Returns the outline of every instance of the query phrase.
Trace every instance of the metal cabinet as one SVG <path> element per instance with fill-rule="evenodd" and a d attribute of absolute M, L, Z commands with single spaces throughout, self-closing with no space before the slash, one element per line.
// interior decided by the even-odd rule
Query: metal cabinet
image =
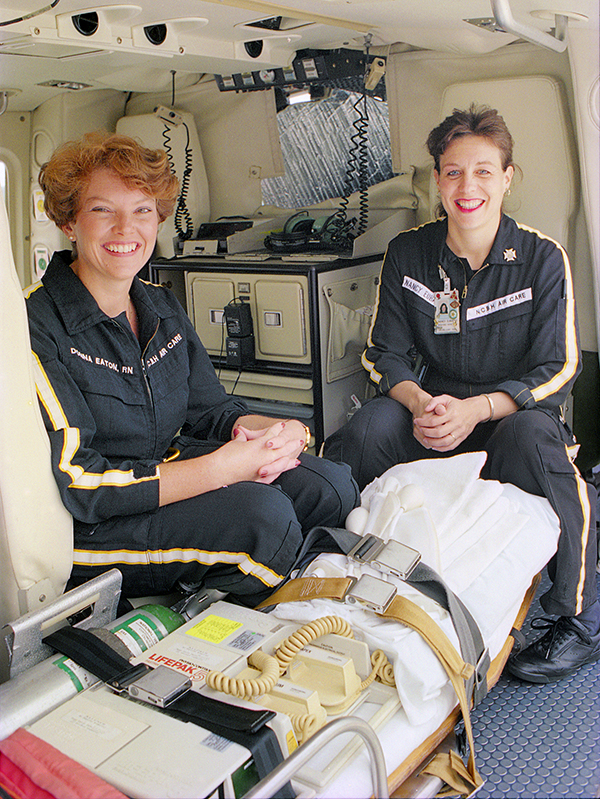
<path fill-rule="evenodd" d="M 325 438 L 345 422 L 358 401 L 362 403 L 368 391 L 366 375 L 360 361 L 372 315 L 383 256 L 358 259 L 328 259 L 272 257 L 259 259 L 237 256 L 233 259 L 215 256 L 153 261 L 150 266 L 150 280 L 169 286 L 184 305 L 227 391 L 245 399 L 252 412 L 273 416 L 300 418 L 313 430 L 317 452 Z M 253 359 L 239 367 L 229 366 L 227 360 L 224 309 L 231 302 L 250 304 L 254 338 Z"/>

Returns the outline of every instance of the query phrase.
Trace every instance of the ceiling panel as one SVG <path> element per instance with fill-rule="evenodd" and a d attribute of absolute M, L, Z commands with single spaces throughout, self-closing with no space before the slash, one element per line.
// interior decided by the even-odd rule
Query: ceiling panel
<path fill-rule="evenodd" d="M 101 3 L 92 7 L 73 0 L 59 0 L 52 10 L 36 16 L 39 0 L 3 3 L 2 21 L 29 17 L 0 27 L 0 88 L 20 89 L 10 103 L 11 110 L 30 110 L 53 94 L 70 89 L 51 89 L 37 85 L 51 78 L 58 81 L 80 80 L 96 88 L 112 87 L 124 91 L 141 91 L 170 86 L 172 70 L 189 83 L 190 77 L 208 73 L 221 74 L 289 65 L 297 49 L 349 47 L 362 48 L 367 36 L 372 49 L 400 43 L 408 47 L 472 54 L 490 52 L 515 40 L 514 36 L 475 27 L 464 20 L 491 16 L 489 0 L 286 0 L 285 4 L 254 0 L 178 0 L 177 4 L 167 4 L 162 0 L 142 0 L 128 4 Z M 512 0 L 513 14 L 524 22 L 546 32 L 552 26 L 552 17 L 544 19 L 544 3 L 548 1 L 553 9 L 583 15 L 573 25 L 597 24 L 598 0 Z M 96 14 L 97 30 L 86 36 L 76 29 L 72 17 Z M 145 35 L 145 27 L 163 24 L 168 34 L 160 44 L 151 43 Z M 246 43 L 261 40 L 260 48 L 250 48 Z"/>

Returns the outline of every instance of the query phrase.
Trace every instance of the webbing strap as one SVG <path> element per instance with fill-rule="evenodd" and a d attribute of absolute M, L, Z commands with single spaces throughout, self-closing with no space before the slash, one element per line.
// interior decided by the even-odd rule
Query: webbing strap
<path fill-rule="evenodd" d="M 456 693 L 462 714 L 470 750 L 466 771 L 468 778 L 466 795 L 470 795 L 482 785 L 483 781 L 475 766 L 475 749 L 470 714 L 470 706 L 465 687 L 465 677 L 473 666 L 464 662 L 450 641 L 434 621 L 420 607 L 401 596 L 396 596 L 386 611 L 381 615 L 386 618 L 394 618 L 419 633 L 435 653 L 446 672 Z M 465 774 L 458 772 L 451 762 L 447 762 L 447 768 L 459 785 L 465 781 Z M 453 780 L 443 779 L 454 787 Z M 463 766 L 461 758 L 457 758 Z M 442 760 L 441 755 L 437 763 Z M 461 787 L 460 794 L 464 793 Z"/>
<path fill-rule="evenodd" d="M 276 714 L 271 711 L 254 710 L 219 701 L 189 690 L 165 709 L 159 711 L 199 725 L 229 740 L 234 741 L 251 750 L 260 780 L 265 777 L 284 759 L 275 731 L 265 723 Z M 44 642 L 67 656 L 105 682 L 112 683 L 123 680 L 128 683 L 150 668 L 144 664 L 134 666 L 90 631 L 70 626 L 66 626 L 43 638 Z M 280 791 L 281 799 L 294 799 L 296 794 L 288 782 Z"/>
<path fill-rule="evenodd" d="M 473 701 L 476 706 L 485 696 L 487 692 L 487 682 L 486 675 L 490 665 L 490 660 L 479 627 L 462 601 L 446 584 L 440 576 L 426 564 L 420 563 L 415 569 L 406 582 L 442 605 L 450 614 L 459 639 L 462 654 L 465 660 L 475 666 L 473 681 L 467 685 L 468 694 L 473 696 Z"/>
<path fill-rule="evenodd" d="M 487 694 L 487 683 L 486 676 L 490 663 L 490 659 L 477 623 L 462 601 L 449 587 L 435 570 L 425 564 L 420 562 L 404 581 L 438 603 L 449 612 L 459 639 L 462 654 L 464 659 L 475 666 L 474 674 L 467 687 L 468 694 L 473 697 L 474 704 L 478 704 Z M 331 537 L 344 554 L 348 554 L 363 537 L 343 528 L 317 527 L 311 530 L 305 540 L 296 561 L 298 563 L 305 559 L 309 552 L 323 550 L 323 538 Z"/>
<path fill-rule="evenodd" d="M 472 664 L 465 662 L 441 628 L 417 605 L 404 597 L 396 595 L 384 612 L 376 614 L 382 617 L 396 620 L 419 633 L 435 653 L 447 674 L 457 695 L 470 747 L 470 753 L 467 767 L 462 769 L 467 774 L 456 774 L 455 783 L 465 785 L 467 790 L 459 792 L 469 795 L 482 785 L 483 781 L 475 767 L 473 734 L 470 718 L 470 706 L 465 685 L 472 677 L 474 669 Z M 318 578 L 308 577 L 290 580 L 256 608 L 258 609 L 280 603 L 325 598 L 341 601 L 353 583 L 353 578 Z M 438 763 L 449 760 L 441 756 L 436 759 Z M 454 772 L 451 764 L 446 763 L 445 767 Z"/>
<path fill-rule="evenodd" d="M 427 774 L 438 777 L 445 785 L 436 796 L 440 797 L 453 796 L 457 794 L 464 796 L 471 796 L 484 783 L 480 782 L 478 786 L 473 786 L 473 781 L 466 766 L 457 752 L 451 750 L 447 753 L 438 753 L 420 770 L 422 774 Z"/>
<path fill-rule="evenodd" d="M 132 669 L 132 664 L 90 631 L 67 625 L 44 638 L 44 642 L 66 655 L 103 681 L 106 682 Z"/>

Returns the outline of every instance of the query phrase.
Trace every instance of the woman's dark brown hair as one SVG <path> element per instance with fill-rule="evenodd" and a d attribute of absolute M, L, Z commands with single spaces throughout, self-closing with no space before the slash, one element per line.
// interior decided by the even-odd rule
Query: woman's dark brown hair
<path fill-rule="evenodd" d="M 497 110 L 486 106 L 478 106 L 473 103 L 468 110 L 454 109 L 453 113 L 447 117 L 435 128 L 430 133 L 426 143 L 428 151 L 434 159 L 436 172 L 440 172 L 440 157 L 455 138 L 472 135 L 486 138 L 497 147 L 501 154 L 502 167 L 505 172 L 509 166 L 513 166 L 513 140 L 504 120 Z"/>

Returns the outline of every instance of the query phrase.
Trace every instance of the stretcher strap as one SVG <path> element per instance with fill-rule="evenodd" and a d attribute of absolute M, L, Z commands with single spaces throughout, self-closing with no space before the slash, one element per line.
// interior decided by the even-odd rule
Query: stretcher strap
<path fill-rule="evenodd" d="M 255 710 L 218 701 L 189 690 L 165 709 L 153 708 L 158 712 L 163 712 L 198 725 L 245 747 L 252 753 L 259 778 L 264 778 L 284 759 L 275 731 L 265 723 L 275 715 L 272 711 Z M 136 676 L 150 668 L 144 664 L 134 666 L 91 632 L 80 628 L 65 626 L 46 637 L 44 641 L 109 684 Z M 294 799 L 295 794 L 289 782 L 280 789 L 281 799 Z"/>
<path fill-rule="evenodd" d="M 469 747 L 469 756 L 466 768 L 458 755 L 453 758 L 441 753 L 434 758 L 438 765 L 443 764 L 446 775 L 441 778 L 462 795 L 470 795 L 482 785 L 483 781 L 475 766 L 475 749 L 470 714 L 470 704 L 466 694 L 465 682 L 472 672 L 472 665 L 464 662 L 450 641 L 436 623 L 421 608 L 404 597 L 396 596 L 382 616 L 386 618 L 392 618 L 404 624 L 419 633 L 433 650 L 448 675 L 457 696 L 462 714 Z M 455 761 L 460 761 L 461 767 L 457 770 Z"/>
<path fill-rule="evenodd" d="M 461 794 L 470 795 L 482 785 L 483 781 L 476 769 L 474 755 L 474 742 L 470 716 L 470 703 L 468 699 L 465 684 L 473 677 L 474 665 L 465 662 L 451 642 L 435 622 L 417 605 L 404 597 L 396 595 L 386 610 L 376 615 L 397 621 L 418 632 L 435 653 L 447 674 L 457 695 L 464 722 L 470 749 L 468 763 L 466 768 L 459 757 L 450 758 L 440 754 L 427 766 L 431 768 L 439 767 L 442 763 L 447 775 L 436 774 Z M 280 603 L 326 598 L 341 601 L 353 583 L 352 578 L 316 578 L 308 577 L 290 580 L 256 608 L 258 609 Z M 456 768 L 458 759 L 463 766 Z"/>
<path fill-rule="evenodd" d="M 445 787 L 440 790 L 437 796 L 444 797 L 458 795 L 470 797 L 484 782 L 480 781 L 478 785 L 474 786 L 471 776 L 461 757 L 452 750 L 447 753 L 438 753 L 421 769 L 420 773 L 437 777 L 445 783 Z"/>
<path fill-rule="evenodd" d="M 468 662 L 474 664 L 475 668 L 473 675 L 467 686 L 468 693 L 476 706 L 487 694 L 487 673 L 490 663 L 490 659 L 477 623 L 460 598 L 448 587 L 440 575 L 428 565 L 420 562 L 403 581 L 440 604 L 449 613 L 458 636 L 463 657 Z M 307 554 L 315 549 L 322 549 L 324 538 L 331 537 L 344 554 L 348 554 L 358 542 L 362 540 L 361 536 L 343 528 L 317 527 L 311 530 L 305 540 L 297 559 L 296 563 L 305 559 Z"/>
<path fill-rule="evenodd" d="M 60 652 L 66 655 L 106 683 L 115 677 L 132 669 L 130 662 L 119 654 L 106 643 L 91 632 L 84 629 L 73 627 L 67 625 L 57 630 L 44 638 L 44 642 Z"/>

